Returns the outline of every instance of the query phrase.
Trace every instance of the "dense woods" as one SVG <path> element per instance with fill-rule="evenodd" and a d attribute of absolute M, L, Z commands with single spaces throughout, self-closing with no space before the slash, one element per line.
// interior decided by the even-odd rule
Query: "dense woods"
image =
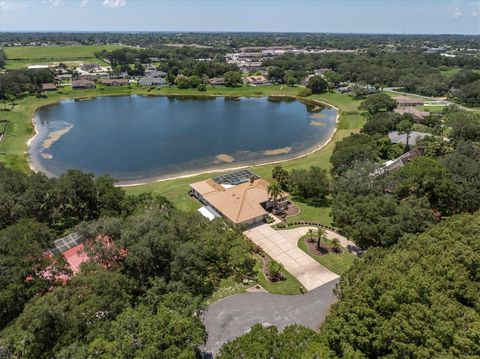
<path fill-rule="evenodd" d="M 255 261 L 251 255 L 249 245 L 237 232 L 222 221 L 209 222 L 198 214 L 178 211 L 166 199 L 149 195 L 125 196 L 123 190 L 114 187 L 109 177 L 95 177 L 76 171 L 70 171 L 57 179 L 50 179 L 38 174 L 27 175 L 4 168 L 0 168 L 1 193 L 0 268 L 4 268 L 0 276 L 0 346 L 14 357 L 44 358 L 123 357 L 140 357 L 144 356 L 186 358 L 195 357 L 205 334 L 198 314 L 204 302 L 217 287 L 221 279 L 232 276 L 240 280 L 251 275 Z M 53 246 L 53 240 L 66 231 L 76 231 L 88 244 L 88 263 L 82 265 L 80 273 L 73 275 L 61 257 L 51 259 L 42 253 Z M 66 284 L 60 279 L 62 274 L 72 277 Z M 131 345 L 125 345 L 125 341 L 133 341 Z M 106 247 L 103 239 L 109 239 Z"/>

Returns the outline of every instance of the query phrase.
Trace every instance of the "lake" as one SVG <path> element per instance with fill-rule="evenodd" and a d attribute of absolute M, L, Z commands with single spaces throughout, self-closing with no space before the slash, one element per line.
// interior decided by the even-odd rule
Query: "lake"
<path fill-rule="evenodd" d="M 332 108 L 307 105 L 297 100 L 275 100 L 264 98 L 249 98 L 231 99 L 220 97 L 208 99 L 154 96 L 131 96 L 100 97 L 86 100 L 66 100 L 54 105 L 42 107 L 35 112 L 34 118 L 37 134 L 32 140 L 29 151 L 33 168 L 52 176 L 58 176 L 71 167 L 96 174 L 110 174 L 123 183 L 132 183 L 210 169 L 234 167 L 250 164 L 256 164 L 292 158 L 312 150 L 328 140 L 335 128 L 336 110 Z"/>

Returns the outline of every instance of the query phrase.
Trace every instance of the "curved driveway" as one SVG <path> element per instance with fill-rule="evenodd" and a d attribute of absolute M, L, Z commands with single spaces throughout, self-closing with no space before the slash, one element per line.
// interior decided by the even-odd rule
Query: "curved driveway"
<path fill-rule="evenodd" d="M 338 275 L 332 272 L 323 266 L 297 246 L 298 239 L 307 234 L 309 229 L 315 229 L 315 227 L 301 227 L 292 229 L 276 230 L 272 228 L 270 224 L 262 224 L 251 228 L 243 233 L 244 235 L 257 245 L 272 258 L 278 262 L 304 286 L 309 291 L 338 278 Z M 329 239 L 337 238 L 342 246 L 353 245 L 350 241 L 334 232 L 326 230 L 326 234 Z"/>
<path fill-rule="evenodd" d="M 228 297 L 213 303 L 204 314 L 203 320 L 208 336 L 207 342 L 202 349 L 206 352 L 215 355 L 223 344 L 247 332 L 255 323 L 261 323 L 268 326 L 275 325 L 281 330 L 286 326 L 298 323 L 316 330 L 322 324 L 332 304 L 337 300 L 333 292 L 339 278 L 337 278 L 303 295 L 277 295 L 266 293 L 245 293 Z"/>

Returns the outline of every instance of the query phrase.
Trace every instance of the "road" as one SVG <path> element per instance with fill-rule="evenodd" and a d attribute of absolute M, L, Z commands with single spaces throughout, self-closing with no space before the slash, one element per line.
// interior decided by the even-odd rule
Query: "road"
<path fill-rule="evenodd" d="M 297 323 L 317 330 L 325 319 L 331 306 L 337 300 L 332 291 L 338 282 L 337 278 L 303 295 L 288 296 L 265 293 L 244 293 L 225 298 L 212 304 L 204 314 L 203 320 L 208 336 L 206 343 L 202 350 L 215 355 L 223 344 L 247 332 L 253 324 L 260 323 L 267 325 L 274 325 L 281 329 L 289 325 Z"/>

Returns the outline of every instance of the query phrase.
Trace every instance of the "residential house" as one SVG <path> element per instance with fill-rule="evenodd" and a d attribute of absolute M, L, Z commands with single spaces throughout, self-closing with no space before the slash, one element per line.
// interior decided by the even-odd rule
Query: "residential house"
<path fill-rule="evenodd" d="M 314 74 L 318 76 L 322 76 L 322 77 L 326 74 L 324 73 L 330 72 L 334 72 L 333 69 L 329 68 L 319 68 L 321 69 L 314 70 Z"/>
<path fill-rule="evenodd" d="M 396 159 L 385 162 L 383 166 L 380 170 L 378 170 L 376 174 L 380 174 L 385 172 L 389 172 L 400 168 L 413 159 L 417 157 L 423 156 L 424 150 L 421 148 L 416 148 L 411 150 L 397 158 Z"/>
<path fill-rule="evenodd" d="M 166 77 L 167 75 L 167 73 L 166 72 L 153 69 L 150 69 L 145 71 L 145 77 L 160 78 Z"/>
<path fill-rule="evenodd" d="M 78 79 L 81 80 L 95 81 L 97 79 L 97 75 L 95 74 L 82 74 L 78 76 Z"/>
<path fill-rule="evenodd" d="M 250 85 L 263 85 L 270 84 L 269 80 L 264 76 L 262 75 L 257 76 L 253 75 L 251 76 L 247 76 L 245 79 L 246 83 Z"/>
<path fill-rule="evenodd" d="M 53 83 L 42 83 L 42 91 L 55 91 L 57 90 L 57 86 Z"/>
<path fill-rule="evenodd" d="M 138 82 L 139 85 L 142 86 L 161 86 L 165 85 L 166 81 L 162 78 L 148 77 L 142 77 Z"/>
<path fill-rule="evenodd" d="M 212 78 L 208 80 L 211 85 L 224 85 L 224 78 Z"/>
<path fill-rule="evenodd" d="M 405 133 L 400 133 L 397 131 L 392 131 L 388 133 L 388 137 L 389 137 L 391 142 L 395 144 L 401 144 L 406 145 L 407 143 L 407 134 Z M 423 138 L 424 137 L 429 136 L 432 134 L 422 132 L 412 131 L 408 136 L 408 144 L 413 146 L 416 145 L 416 144 L 418 140 Z"/>
<path fill-rule="evenodd" d="M 222 216 L 237 225 L 253 225 L 264 221 L 268 215 L 268 211 L 273 209 L 274 201 L 269 195 L 267 190 L 269 183 L 247 170 L 243 170 L 226 175 L 190 184 L 190 193 L 206 206 L 199 212 L 210 219 Z M 288 201 L 288 194 L 284 193 L 277 200 L 278 205 L 283 207 L 287 205 Z"/>
<path fill-rule="evenodd" d="M 425 111 L 421 111 L 414 107 L 411 107 L 408 106 L 404 107 L 398 107 L 393 111 L 402 115 L 404 114 L 408 114 L 412 116 L 413 120 L 417 122 L 423 122 L 427 116 L 428 117 L 430 113 Z"/>
<path fill-rule="evenodd" d="M 86 80 L 75 80 L 73 81 L 72 82 L 72 89 L 76 90 L 83 89 L 89 89 L 97 87 L 94 81 Z"/>
<path fill-rule="evenodd" d="M 99 82 L 102 84 L 106 86 L 122 86 L 130 84 L 128 79 L 119 78 L 115 78 L 117 79 L 103 79 Z"/>
<path fill-rule="evenodd" d="M 404 107 L 408 107 L 423 106 L 424 103 L 425 102 L 419 99 L 412 98 L 405 96 L 398 96 L 392 98 L 397 102 L 398 106 Z"/>

